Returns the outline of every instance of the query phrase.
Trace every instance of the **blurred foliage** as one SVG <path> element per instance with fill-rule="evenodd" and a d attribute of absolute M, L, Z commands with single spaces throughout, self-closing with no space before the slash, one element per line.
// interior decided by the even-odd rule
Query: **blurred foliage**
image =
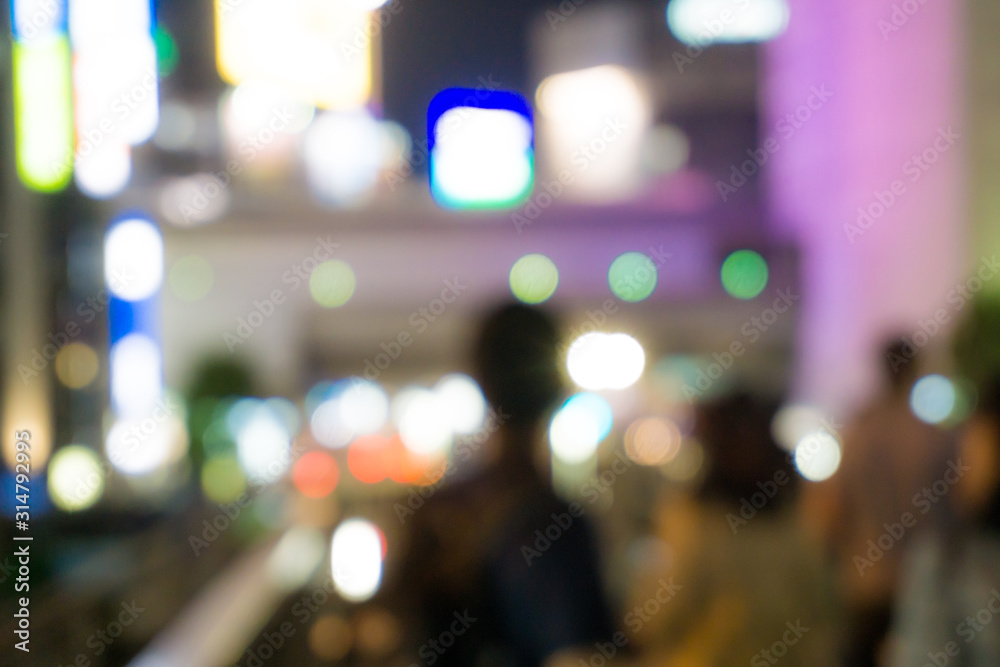
<path fill-rule="evenodd" d="M 190 408 L 188 414 L 188 428 L 191 446 L 191 456 L 197 470 L 201 469 L 207 455 L 205 439 L 206 434 L 220 436 L 211 444 L 221 446 L 222 450 L 214 453 L 221 455 L 235 453 L 235 444 L 221 441 L 229 439 L 223 428 L 218 434 L 208 430 L 213 422 L 224 415 L 229 406 L 236 398 L 254 395 L 255 384 L 251 372 L 243 362 L 228 358 L 210 358 L 203 361 L 198 367 L 187 395 L 188 404 Z"/>
<path fill-rule="evenodd" d="M 973 382 L 977 389 L 981 389 L 994 378 L 1000 375 L 1000 295 L 981 294 L 973 301 L 966 318 L 956 331 L 953 343 L 956 366 L 959 373 Z"/>

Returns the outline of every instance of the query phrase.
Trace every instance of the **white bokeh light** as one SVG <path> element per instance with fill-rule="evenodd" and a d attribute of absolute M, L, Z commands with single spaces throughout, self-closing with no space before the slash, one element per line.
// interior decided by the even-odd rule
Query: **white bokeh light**
<path fill-rule="evenodd" d="M 108 433 L 105 443 L 105 451 L 113 466 L 122 473 L 132 476 L 140 476 L 153 473 L 169 462 L 173 443 L 176 436 L 175 425 L 171 420 L 148 417 L 144 419 L 134 418 L 117 420 Z"/>
<path fill-rule="evenodd" d="M 366 111 L 328 112 L 320 115 L 306 133 L 303 152 L 307 181 L 312 191 L 322 200 L 335 205 L 351 206 L 365 201 L 378 185 L 378 178 L 384 163 L 387 146 L 391 139 L 379 121 Z"/>
<path fill-rule="evenodd" d="M 135 218 L 114 224 L 108 231 L 104 246 L 104 272 L 106 284 L 112 294 L 123 300 L 132 302 L 144 300 L 154 295 L 162 286 L 164 271 L 164 249 L 162 235 L 155 225 L 148 220 Z"/>
<path fill-rule="evenodd" d="M 243 469 L 252 480 L 256 479 L 268 483 L 275 481 L 286 472 L 291 462 L 290 444 L 291 435 L 279 415 L 261 402 L 235 434 L 236 439 L 237 457 Z"/>
<path fill-rule="evenodd" d="M 541 148 L 550 174 L 557 175 L 568 169 L 574 176 L 572 183 L 567 183 L 564 197 L 580 201 L 597 202 L 613 201 L 631 196 L 642 183 L 641 163 L 653 115 L 651 97 L 643 80 L 629 69 L 615 65 L 600 66 L 554 74 L 542 80 L 536 92 L 536 100 L 539 111 Z M 580 148 L 600 147 L 600 159 L 589 159 L 581 166 Z"/>
<path fill-rule="evenodd" d="M 826 421 L 821 411 L 813 406 L 801 404 L 791 404 L 782 407 L 774 416 L 771 427 L 772 435 L 777 443 L 784 449 L 790 452 L 794 451 L 799 442 L 810 433 L 815 433 L 825 427 Z"/>
<path fill-rule="evenodd" d="M 404 403 L 399 409 L 398 425 L 400 438 L 408 450 L 421 455 L 431 455 L 446 449 L 452 442 L 453 435 L 448 407 L 433 391 L 420 389 L 404 396 Z"/>
<path fill-rule="evenodd" d="M 282 86 L 258 81 L 242 83 L 227 93 L 220 102 L 220 118 L 226 147 L 229 154 L 237 158 L 247 172 L 267 176 L 287 166 L 294 159 L 298 137 L 313 121 L 316 109 L 311 105 L 302 102 Z"/>
<path fill-rule="evenodd" d="M 190 227 L 213 222 L 225 215 L 229 208 L 231 201 L 230 190 L 223 185 L 223 181 L 208 173 L 196 173 L 188 176 L 168 178 L 162 185 L 159 198 L 160 211 L 170 223 L 180 226 Z"/>
<path fill-rule="evenodd" d="M 572 397 L 554 414 L 549 430 L 550 445 L 554 455 L 564 462 L 573 464 L 583 462 L 594 456 L 600 443 L 610 432 L 612 425 L 612 411 L 608 402 L 596 394 L 584 393 Z"/>
<path fill-rule="evenodd" d="M 570 346 L 567 357 L 567 369 L 574 382 L 582 388 L 591 390 L 610 389 L 620 390 L 631 386 L 641 377 L 645 367 L 645 354 L 641 345 L 632 337 L 625 333 L 607 334 L 596 331 L 579 336 Z"/>
<path fill-rule="evenodd" d="M 775 38 L 783 32 L 788 25 L 789 11 L 786 0 L 671 0 L 667 7 L 667 21 L 671 31 L 676 38 L 688 45 L 702 47 L 715 43 L 761 42 Z"/>
<path fill-rule="evenodd" d="M 368 521 L 361 519 L 349 519 L 340 524 L 334 532 L 331 547 L 331 564 L 333 583 L 341 597 L 351 602 L 362 602 L 372 597 L 377 591 L 381 583 L 383 551 L 381 534 L 376 526 Z"/>
<path fill-rule="evenodd" d="M 476 430 L 482 425 L 486 415 L 486 401 L 477 383 L 469 376 L 462 374 L 452 374 L 444 377 L 437 383 L 434 390 L 443 404 L 449 416 L 452 429 L 456 434 L 470 434 Z"/>
<path fill-rule="evenodd" d="M 52 33 L 58 31 L 66 17 L 65 12 L 66 8 L 64 3 L 50 3 L 45 0 L 14 0 L 11 4 L 11 16 L 18 41 L 27 44 L 50 37 Z"/>
<path fill-rule="evenodd" d="M 112 401 L 117 414 L 124 417 L 144 415 L 150 412 L 163 391 L 161 350 L 157 343 L 146 335 L 134 333 L 121 338 L 112 348 L 110 354 L 110 380 Z"/>
<path fill-rule="evenodd" d="M 607 335 L 599 332 L 586 333 L 573 341 L 569 348 L 567 356 L 567 369 L 572 380 L 581 387 L 587 389 L 599 389 L 603 387 L 603 375 L 604 363 L 602 357 L 604 348 L 602 344 Z"/>
<path fill-rule="evenodd" d="M 599 425 L 596 417 L 588 413 L 574 413 L 570 411 L 560 411 L 554 417 L 551 424 L 549 434 L 552 451 L 557 458 L 569 463 L 577 463 L 587 460 L 595 454 L 599 443 Z"/>
<path fill-rule="evenodd" d="M 389 411 L 389 399 L 384 389 L 375 382 L 359 379 L 355 379 L 338 397 L 338 407 L 342 424 L 356 435 L 366 435 L 380 430 L 387 423 Z"/>
<path fill-rule="evenodd" d="M 811 481 L 818 482 L 828 479 L 838 470 L 841 460 L 841 447 L 839 441 L 827 431 L 823 430 L 805 435 L 795 448 L 793 456 L 796 468 L 803 477 Z"/>
<path fill-rule="evenodd" d="M 606 372 L 605 386 L 609 389 L 623 389 L 629 387 L 640 379 L 645 368 L 645 353 L 640 343 L 628 334 L 616 333 L 608 336 L 605 344 L 608 350 L 609 362 Z"/>
<path fill-rule="evenodd" d="M 469 107 L 454 107 L 441 115 L 434 126 L 435 142 L 432 154 L 432 188 L 439 202 L 455 206 L 494 205 L 516 201 L 530 190 L 533 180 L 532 143 L 533 129 L 530 121 L 519 113 L 501 109 L 484 109 Z"/>
<path fill-rule="evenodd" d="M 334 397 L 323 402 L 315 409 L 310 420 L 310 428 L 313 435 L 319 443 L 326 447 L 335 449 L 346 446 L 353 439 L 354 431 L 343 420 L 338 398 Z"/>
<path fill-rule="evenodd" d="M 77 129 L 80 139 L 96 141 L 98 137 L 134 145 L 144 142 L 155 134 L 159 119 L 159 97 L 156 47 L 151 29 L 153 22 L 151 3 L 144 0 L 73 0 L 69 5 L 68 27 L 74 51 L 73 73 Z"/>
<path fill-rule="evenodd" d="M 74 166 L 74 176 L 77 186 L 83 194 L 96 199 L 105 199 L 117 195 L 127 186 L 132 173 L 131 151 L 128 145 L 111 143 L 109 139 L 105 144 L 95 148 L 85 156 L 78 154 Z"/>

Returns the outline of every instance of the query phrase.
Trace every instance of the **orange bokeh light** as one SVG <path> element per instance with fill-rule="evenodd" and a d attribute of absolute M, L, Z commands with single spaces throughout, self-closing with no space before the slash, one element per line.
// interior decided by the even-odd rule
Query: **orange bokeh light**
<path fill-rule="evenodd" d="M 293 482 L 298 490 L 304 495 L 311 498 L 322 498 L 333 492 L 339 480 L 339 469 L 335 460 L 326 452 L 314 451 L 305 454 L 296 462 L 292 474 Z"/>
<path fill-rule="evenodd" d="M 387 462 L 389 466 L 388 477 L 394 481 L 403 484 L 410 484 L 415 483 L 425 475 L 434 457 L 421 456 L 410 451 L 403 443 L 399 435 L 395 435 L 389 441 L 387 449 Z"/>
<path fill-rule="evenodd" d="M 383 481 L 389 474 L 389 439 L 379 435 L 371 435 L 359 438 L 349 447 L 347 457 L 348 467 L 351 473 L 360 481 L 367 484 L 373 484 Z"/>

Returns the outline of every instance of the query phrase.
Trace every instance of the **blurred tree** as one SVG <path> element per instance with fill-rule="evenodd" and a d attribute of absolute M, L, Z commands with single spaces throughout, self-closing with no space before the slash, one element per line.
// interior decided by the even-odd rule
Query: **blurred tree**
<path fill-rule="evenodd" d="M 954 356 L 958 372 L 971 380 L 980 391 L 986 382 L 1000 374 L 1000 295 L 990 295 L 980 294 L 972 303 L 967 317 L 955 332 L 953 343 Z"/>

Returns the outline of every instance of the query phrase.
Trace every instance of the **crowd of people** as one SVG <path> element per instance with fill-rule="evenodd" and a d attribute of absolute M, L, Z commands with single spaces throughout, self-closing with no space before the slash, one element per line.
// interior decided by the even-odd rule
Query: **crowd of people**
<path fill-rule="evenodd" d="M 649 510 L 647 558 L 632 558 L 624 584 L 609 585 L 601 521 L 553 490 L 545 445 L 547 417 L 564 391 L 558 365 L 559 331 L 554 321 L 541 310 L 513 304 L 495 311 L 484 323 L 475 347 L 474 368 L 487 400 L 510 416 L 491 439 L 488 458 L 438 491 L 414 517 L 381 596 L 412 628 L 406 665 L 600 667 L 604 664 L 686 666 L 772 665 L 917 667 L 953 665 L 980 667 L 1000 665 L 1000 585 L 1000 380 L 981 386 L 973 411 L 963 422 L 944 427 L 923 422 L 911 409 L 909 392 L 922 371 L 918 357 L 900 364 L 901 342 L 887 348 L 883 392 L 837 435 L 843 454 L 839 470 L 823 483 L 802 479 L 789 452 L 775 443 L 771 425 L 780 402 L 759 392 L 735 391 L 698 405 L 692 434 L 705 452 L 704 471 L 692 485 L 662 485 Z M 431 650 L 426 642 L 458 622 L 463 635 Z M 555 537 L 537 543 L 551 523 Z"/>

